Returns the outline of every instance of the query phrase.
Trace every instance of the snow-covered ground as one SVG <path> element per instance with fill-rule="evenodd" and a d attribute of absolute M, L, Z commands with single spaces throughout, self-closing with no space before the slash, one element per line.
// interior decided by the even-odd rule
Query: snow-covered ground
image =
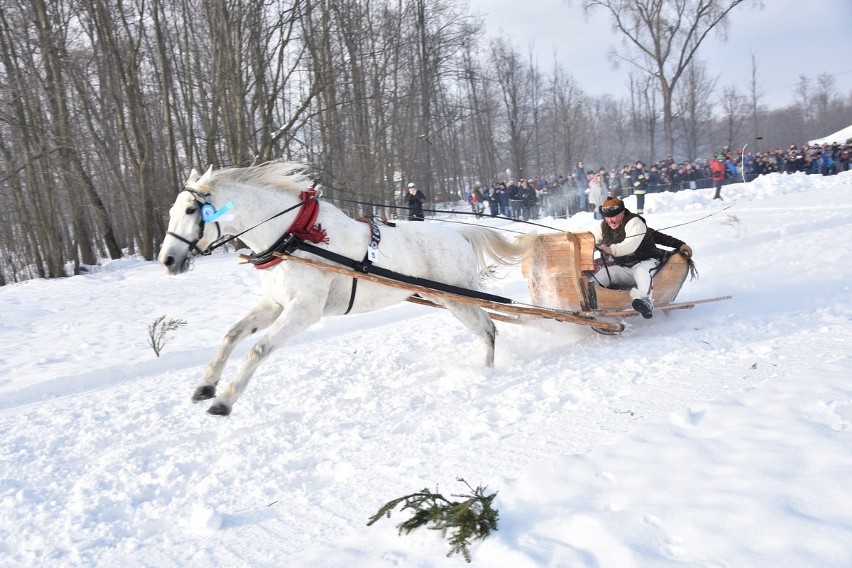
<path fill-rule="evenodd" d="M 129 259 L 107 264 L 95 273 L 61 280 L 25 282 L 0 288 L 0 566 L 366 567 L 464 566 L 438 532 L 423 529 L 398 537 L 399 512 L 367 528 L 366 522 L 386 501 L 427 487 L 450 495 L 465 492 L 457 477 L 498 492 L 499 530 L 472 547 L 474 567 L 852 567 L 852 180 L 851 172 L 832 177 L 775 174 L 724 188 L 725 203 L 710 200 L 713 189 L 648 196 L 646 219 L 691 244 L 701 277 L 684 285 L 680 300 L 732 295 L 734 299 L 644 319 L 632 317 L 622 337 L 601 336 L 584 327 L 545 321 L 524 327 L 500 323 L 495 369 L 484 369 L 479 343 L 448 313 L 407 303 L 375 313 L 326 319 L 274 354 L 260 369 L 228 419 L 210 416 L 189 398 L 221 335 L 253 304 L 258 291 L 256 273 L 230 253 L 199 259 L 191 273 L 169 278 L 158 264 Z M 158 359 L 146 342 L 148 326 L 160 315 L 185 319 Z M 513 268 L 489 290 L 525 302 L 529 296 L 519 269 Z M 569 220 L 541 221 L 563 230 L 586 230 L 594 220 L 584 213 Z M 252 340 L 239 347 L 225 374 L 231 377 Z M 496 227 L 523 228 L 501 220 L 485 220 Z"/>

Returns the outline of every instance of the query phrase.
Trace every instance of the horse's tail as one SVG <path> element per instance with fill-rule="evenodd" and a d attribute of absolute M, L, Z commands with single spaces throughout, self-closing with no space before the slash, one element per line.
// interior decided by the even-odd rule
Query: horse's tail
<path fill-rule="evenodd" d="M 476 255 L 480 272 L 494 262 L 503 265 L 513 265 L 520 262 L 533 240 L 523 236 L 515 240 L 510 240 L 497 231 L 487 227 L 469 225 L 459 227 L 459 231 L 462 235 L 471 245 Z"/>

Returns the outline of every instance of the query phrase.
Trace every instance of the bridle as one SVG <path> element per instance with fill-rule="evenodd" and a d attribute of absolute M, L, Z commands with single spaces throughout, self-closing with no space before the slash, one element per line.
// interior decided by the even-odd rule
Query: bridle
<path fill-rule="evenodd" d="M 188 192 L 194 196 L 194 200 L 198 206 L 198 232 L 196 238 L 192 240 L 172 231 L 167 231 L 167 234 L 188 245 L 190 256 L 201 255 L 205 256 L 212 253 L 212 251 L 229 241 L 216 244 L 222 237 L 221 230 L 218 221 L 214 221 L 217 229 L 217 238 L 207 247 L 203 250 L 198 248 L 197 244 L 203 236 L 207 222 L 204 218 L 203 209 L 205 205 L 211 205 L 208 200 L 210 193 L 203 193 L 187 188 L 182 190 Z"/>

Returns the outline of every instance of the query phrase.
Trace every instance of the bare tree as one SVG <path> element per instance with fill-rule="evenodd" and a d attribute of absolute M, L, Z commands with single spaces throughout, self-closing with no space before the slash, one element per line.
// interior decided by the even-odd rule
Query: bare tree
<path fill-rule="evenodd" d="M 612 54 L 616 61 L 626 61 L 657 81 L 662 98 L 664 138 L 667 154 L 673 154 L 673 94 L 681 78 L 703 42 L 713 29 L 725 35 L 728 13 L 745 0 L 584 0 L 583 5 L 586 11 L 600 8 L 606 11 L 612 19 L 613 29 L 623 34 L 624 52 Z"/>
<path fill-rule="evenodd" d="M 817 76 L 816 87 L 813 97 L 813 102 L 815 126 L 823 131 L 829 131 L 832 120 L 832 112 L 838 101 L 836 82 L 835 77 L 827 73 L 823 73 Z"/>
<path fill-rule="evenodd" d="M 474 34 L 469 34 L 469 40 L 464 43 L 462 54 L 462 74 L 467 101 L 466 106 L 469 112 L 469 126 L 466 130 L 469 136 L 470 160 L 472 164 L 475 178 L 494 182 L 498 171 L 498 153 L 494 139 L 494 119 L 496 103 L 489 86 L 487 73 L 476 56 Z"/>
<path fill-rule="evenodd" d="M 593 145 L 592 139 L 595 134 L 592 130 L 589 117 L 590 99 L 585 94 L 571 75 L 561 67 L 558 63 L 554 62 L 553 76 L 550 87 L 552 104 L 554 142 L 557 158 L 556 166 L 557 172 L 563 172 L 569 177 L 576 162 L 584 160 L 586 155 Z"/>
<path fill-rule="evenodd" d="M 763 109 L 760 103 L 763 94 L 760 85 L 757 61 L 753 52 L 751 55 L 751 76 L 749 94 L 749 102 L 752 121 L 752 138 L 756 140 L 762 138 L 760 126 L 760 120 Z"/>
<path fill-rule="evenodd" d="M 529 80 L 529 69 L 524 63 L 522 58 L 512 45 L 501 37 L 491 42 L 491 56 L 501 97 L 506 127 L 504 134 L 507 140 L 510 164 L 515 176 L 519 177 L 525 173 L 524 169 L 529 159 L 530 145 L 533 129 L 533 105 L 531 87 Z"/>
<path fill-rule="evenodd" d="M 741 142 L 743 137 L 743 126 L 748 110 L 748 103 L 746 98 L 738 92 L 735 86 L 730 86 L 724 89 L 720 102 L 722 113 L 723 136 L 726 141 L 726 145 L 733 148 L 742 146 Z"/>
<path fill-rule="evenodd" d="M 798 108 L 801 114 L 802 123 L 805 124 L 812 122 L 814 118 L 813 105 L 811 89 L 811 81 L 806 75 L 800 75 L 795 90 L 795 104 Z"/>
<path fill-rule="evenodd" d="M 705 63 L 695 58 L 687 69 L 682 84 L 675 97 L 675 113 L 677 117 L 675 124 L 675 130 L 679 133 L 684 153 L 688 159 L 693 159 L 699 156 L 702 148 L 706 148 L 713 116 L 712 100 L 717 80 L 708 78 Z"/>

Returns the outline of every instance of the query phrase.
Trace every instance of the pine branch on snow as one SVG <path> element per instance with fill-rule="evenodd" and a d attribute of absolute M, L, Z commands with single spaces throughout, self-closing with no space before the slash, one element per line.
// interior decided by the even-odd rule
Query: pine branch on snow
<path fill-rule="evenodd" d="M 489 535 L 492 530 L 497 530 L 498 510 L 492 507 L 492 502 L 497 493 L 489 495 L 484 494 L 486 488 L 479 486 L 474 490 L 464 479 L 458 478 L 471 491 L 468 495 L 451 495 L 465 500 L 452 502 L 439 493 L 433 493 L 427 489 L 392 500 L 383 505 L 370 519 L 366 525 L 370 526 L 386 515 L 389 519 L 392 511 L 402 503 L 401 511 L 408 509 L 414 512 L 412 517 L 398 524 L 399 534 L 407 534 L 419 527 L 431 524 L 428 528 L 441 531 L 444 538 L 449 538 L 451 549 L 446 555 L 461 554 L 467 562 L 471 562 L 470 546 L 472 539 L 482 539 Z"/>

